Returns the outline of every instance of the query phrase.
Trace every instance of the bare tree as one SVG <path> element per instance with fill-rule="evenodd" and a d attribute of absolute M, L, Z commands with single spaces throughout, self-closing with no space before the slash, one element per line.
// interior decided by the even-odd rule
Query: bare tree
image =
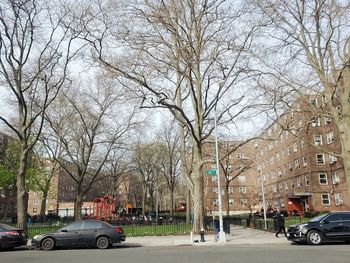
<path fill-rule="evenodd" d="M 72 42 L 81 33 L 77 31 L 72 31 L 70 26 L 72 22 L 67 16 L 69 11 L 62 9 L 60 4 L 37 0 L 17 1 L 7 0 L 0 3 L 0 80 L 2 92 L 12 100 L 12 104 L 8 107 L 15 113 L 12 117 L 8 112 L 1 111 L 0 119 L 17 137 L 20 142 L 20 166 L 16 177 L 17 195 L 17 210 L 18 224 L 27 229 L 26 221 L 28 197 L 28 193 L 25 186 L 26 182 L 26 169 L 28 165 L 29 153 L 37 141 L 44 121 L 43 114 L 56 96 L 58 91 L 66 81 L 68 64 L 79 49 L 73 48 Z M 38 133 L 34 136 L 33 129 L 35 125 Z"/>
<path fill-rule="evenodd" d="M 137 174 L 142 186 L 142 214 L 144 215 L 146 211 L 146 205 L 147 195 L 149 192 L 151 203 L 151 208 L 155 210 L 154 194 L 157 189 L 158 185 L 158 178 L 160 177 L 160 173 L 161 167 L 159 162 L 163 153 L 162 152 L 159 143 L 143 143 L 139 142 L 134 144 L 133 155 L 133 159 L 132 157 L 135 173 Z"/>
<path fill-rule="evenodd" d="M 171 121 L 168 126 L 164 126 L 163 132 L 160 136 L 160 141 L 163 141 L 164 145 L 164 149 L 162 152 L 162 159 L 160 160 L 161 166 L 161 174 L 164 178 L 170 192 L 170 213 L 173 214 L 174 212 L 174 196 L 175 188 L 179 180 L 180 172 L 180 151 L 178 143 L 179 139 L 179 134 L 175 128 L 175 122 Z"/>
<path fill-rule="evenodd" d="M 108 4 L 108 8 L 100 4 L 98 17 L 100 32 L 95 32 L 96 24 L 92 25 L 86 24 L 85 28 L 89 30 L 86 38 L 91 44 L 94 49 L 94 57 L 103 66 L 107 68 L 122 82 L 131 90 L 143 98 L 142 107 L 149 108 L 159 107 L 169 110 L 190 136 L 193 160 L 193 167 L 192 172 L 183 175 L 192 194 L 194 211 L 194 230 L 199 231 L 204 225 L 202 154 L 203 141 L 210 135 L 213 129 L 212 114 L 217 109 L 218 124 L 231 121 L 247 109 L 248 101 L 246 94 L 249 88 L 240 84 L 248 77 L 250 66 L 246 56 L 257 28 L 256 26 L 242 28 L 242 10 L 233 10 L 230 1 L 215 0 L 207 1 L 192 0 L 184 1 L 142 1 L 137 0 L 129 2 L 127 8 Z M 133 19 L 132 26 L 123 22 Z M 124 25 L 117 29 L 114 25 Z M 115 21 L 114 17 L 118 17 L 119 21 Z M 236 92 L 231 92 L 236 87 Z M 111 43 L 117 44 L 112 47 Z"/>
<path fill-rule="evenodd" d="M 107 86 L 97 88 L 89 87 L 86 83 L 85 90 L 81 92 L 72 90 L 66 90 L 64 95 L 60 96 L 60 100 L 56 107 L 47 114 L 47 120 L 53 133 L 49 137 L 49 144 L 46 146 L 50 149 L 57 144 L 62 144 L 62 156 L 53 156 L 63 170 L 72 178 L 75 183 L 74 189 L 75 193 L 74 214 L 75 218 L 79 219 L 81 215 L 82 201 L 82 197 L 88 193 L 94 183 L 105 179 L 109 175 L 106 171 L 106 163 L 113 148 L 126 139 L 126 134 L 130 131 L 133 124 L 134 110 L 126 113 L 119 104 L 123 103 L 126 108 L 125 98 L 119 93 Z M 118 107 L 118 114 L 116 111 L 116 107 Z"/>
<path fill-rule="evenodd" d="M 314 116 L 323 116 L 333 120 L 339 131 L 341 146 L 341 151 L 336 154 L 343 159 L 348 195 L 350 199 L 350 106 L 349 102 L 350 90 L 350 37 L 348 27 L 350 17 L 349 2 L 345 1 L 331 0 L 319 1 L 315 0 L 311 1 L 284 1 L 264 0 L 262 1 L 253 1 L 256 16 L 265 21 L 271 26 L 266 31 L 270 38 L 269 48 L 274 54 L 274 60 L 262 59 L 267 73 L 279 89 L 269 87 L 270 92 L 276 101 L 290 103 L 290 97 L 294 94 L 308 102 L 309 97 L 304 95 L 312 95 L 322 99 L 322 104 L 317 107 L 308 107 Z M 270 28 L 275 32 L 269 35 Z M 270 57 L 270 53 L 264 52 Z"/>

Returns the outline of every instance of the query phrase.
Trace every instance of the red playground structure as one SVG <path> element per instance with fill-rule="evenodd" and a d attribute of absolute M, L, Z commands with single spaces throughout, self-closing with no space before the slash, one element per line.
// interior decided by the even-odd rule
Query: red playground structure
<path fill-rule="evenodd" d="M 93 212 L 92 217 L 97 220 L 107 221 L 111 220 L 114 215 L 114 201 L 112 196 L 110 196 L 106 195 L 106 196 L 99 198 L 95 198 L 93 202 Z"/>

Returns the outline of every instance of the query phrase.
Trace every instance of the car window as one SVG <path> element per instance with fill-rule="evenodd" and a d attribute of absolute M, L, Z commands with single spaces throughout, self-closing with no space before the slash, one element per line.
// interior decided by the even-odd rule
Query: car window
<path fill-rule="evenodd" d="M 68 231 L 73 231 L 78 230 L 82 228 L 83 222 L 77 222 L 73 223 L 69 225 L 66 227 L 64 228 Z"/>
<path fill-rule="evenodd" d="M 341 217 L 342 221 L 350 221 L 350 214 L 341 214 Z"/>
<path fill-rule="evenodd" d="M 341 218 L 339 214 L 333 214 L 325 218 L 327 220 L 330 222 L 334 222 L 341 221 Z"/>
<path fill-rule="evenodd" d="M 98 228 L 99 222 L 95 221 L 85 221 L 84 228 L 85 229 L 94 229 Z"/>

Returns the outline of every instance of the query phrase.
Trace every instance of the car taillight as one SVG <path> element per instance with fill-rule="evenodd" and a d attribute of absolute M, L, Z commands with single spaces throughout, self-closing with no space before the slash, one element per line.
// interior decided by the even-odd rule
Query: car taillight
<path fill-rule="evenodd" d="M 2 235 L 9 235 L 17 236 L 21 235 L 17 232 L 13 231 L 10 231 L 6 232 L 2 232 Z"/>
<path fill-rule="evenodd" d="M 117 227 L 116 225 L 115 230 L 117 233 L 122 233 L 123 232 L 122 227 L 118 226 Z"/>

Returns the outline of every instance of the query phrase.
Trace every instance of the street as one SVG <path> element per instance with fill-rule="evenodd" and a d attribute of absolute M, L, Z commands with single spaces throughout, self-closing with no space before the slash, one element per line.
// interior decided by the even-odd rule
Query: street
<path fill-rule="evenodd" d="M 171 262 L 194 262 L 198 263 L 227 262 L 262 263 L 307 262 L 330 263 L 343 263 L 349 261 L 349 245 L 341 244 L 331 244 L 319 246 L 307 246 L 286 244 L 268 245 L 241 245 L 219 246 L 200 246 L 152 247 L 145 247 L 135 246 L 128 244 L 124 244 L 114 248 L 105 250 L 93 249 L 72 249 L 58 250 L 47 252 L 43 251 L 19 249 L 11 251 L 4 251 L 0 252 L 0 263 L 7 263 L 21 262 L 29 263 L 33 262 L 38 263 L 60 263 L 64 262 L 75 263 L 80 263 L 93 262 L 100 263 L 123 262 L 143 262 L 141 263 L 156 262 L 164 263 Z"/>

